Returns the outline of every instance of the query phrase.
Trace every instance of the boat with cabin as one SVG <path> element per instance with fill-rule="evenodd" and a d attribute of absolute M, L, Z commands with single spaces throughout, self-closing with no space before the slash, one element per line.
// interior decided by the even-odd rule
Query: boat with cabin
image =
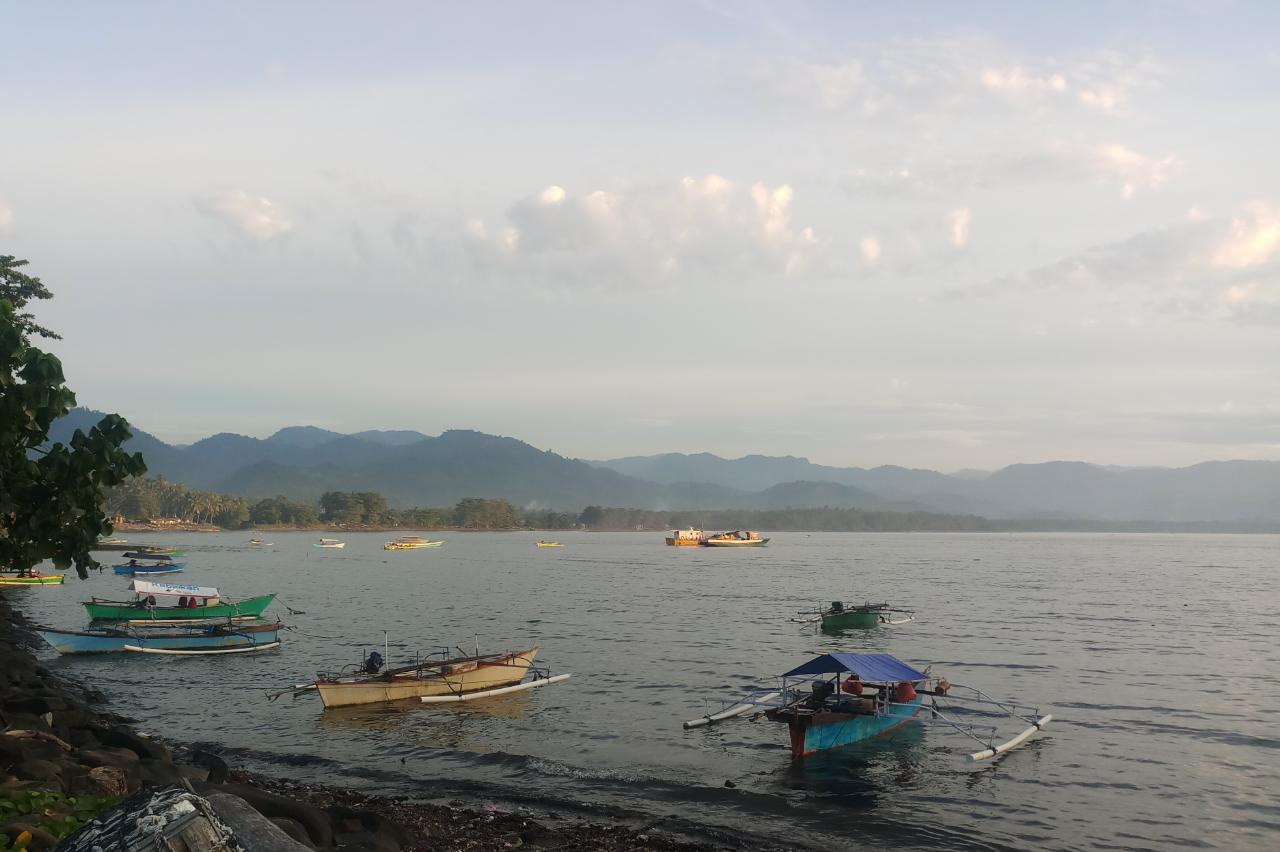
<path fill-rule="evenodd" d="M 98 622 L 163 623 L 181 623 L 195 620 L 222 619 L 242 620 L 259 618 L 274 599 L 274 593 L 236 601 L 223 598 L 217 588 L 192 585 L 159 583 L 135 578 L 128 587 L 136 595 L 132 601 L 111 601 L 94 597 L 83 604 L 91 619 Z"/>
<path fill-rule="evenodd" d="M 345 547 L 345 542 L 336 539 L 328 538 L 321 538 L 320 540 L 312 545 L 315 547 L 333 549 L 340 549 Z"/>
<path fill-rule="evenodd" d="M 762 547 L 767 545 L 770 540 L 769 538 L 761 538 L 758 532 L 752 531 L 734 530 L 707 537 L 704 544 L 710 547 Z"/>
<path fill-rule="evenodd" d="M 792 620 L 807 624 L 817 624 L 824 630 L 861 629 L 902 624 L 915 620 L 915 611 L 892 607 L 887 603 L 874 603 L 868 602 L 861 605 L 847 605 L 841 601 L 832 601 L 828 607 L 799 613 L 800 618 Z"/>
<path fill-rule="evenodd" d="M 234 653 L 269 649 L 279 646 L 280 623 L 261 623 L 225 622 L 216 624 L 197 624 L 159 628 L 137 625 L 105 626 L 76 631 L 37 626 L 32 629 L 61 654 L 77 654 L 127 652 L 186 655 L 200 655 Z"/>
<path fill-rule="evenodd" d="M 444 544 L 444 540 L 432 540 L 417 536 L 402 536 L 391 542 L 388 542 L 383 545 L 383 549 L 391 551 L 400 550 L 410 550 L 439 547 Z"/>
<path fill-rule="evenodd" d="M 671 536 L 665 537 L 666 544 L 670 546 L 683 547 L 700 547 L 705 544 L 707 537 L 704 531 L 690 527 L 685 530 L 674 530 Z"/>
<path fill-rule="evenodd" d="M 780 688 L 761 689 L 726 704 L 726 708 L 683 723 L 687 730 L 762 711 L 767 720 L 787 725 L 793 759 L 802 759 L 818 752 L 848 746 L 916 724 L 943 728 L 965 735 L 983 746 L 980 750 L 968 754 L 968 761 L 986 760 L 1006 753 L 1032 737 L 1051 721 L 1052 716 L 1010 701 L 997 700 L 977 689 L 954 684 L 916 668 L 888 654 L 859 654 L 835 652 L 818 656 L 782 675 Z M 1019 721 L 1030 726 L 1008 740 L 1002 740 L 1000 722 Z"/>

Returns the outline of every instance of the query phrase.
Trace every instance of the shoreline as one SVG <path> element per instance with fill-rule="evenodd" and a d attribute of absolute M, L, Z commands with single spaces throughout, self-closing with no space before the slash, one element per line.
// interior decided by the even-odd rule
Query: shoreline
<path fill-rule="evenodd" d="M 13 598 L 0 590 L 0 786 L 0 793 L 29 789 L 75 796 L 126 796 L 150 786 L 190 783 L 198 795 L 227 794 L 239 798 L 299 844 L 296 849 L 366 849 L 382 851 L 443 849 L 504 850 L 525 846 L 564 852 L 647 850 L 658 852 L 708 852 L 725 849 L 783 849 L 744 837 L 729 837 L 719 829 L 689 824 L 675 831 L 657 828 L 679 820 L 635 814 L 584 818 L 548 806 L 544 808 L 478 806 L 456 799 L 446 804 L 429 798 L 379 793 L 297 779 L 287 779 L 230 768 L 214 749 L 170 743 L 135 732 L 129 718 L 113 711 L 104 693 L 45 668 L 32 652 L 39 642 Z M 37 830 L 28 848 L 36 852 L 51 849 L 58 839 Z M 13 822 L 0 828 L 14 834 L 31 826 Z"/>

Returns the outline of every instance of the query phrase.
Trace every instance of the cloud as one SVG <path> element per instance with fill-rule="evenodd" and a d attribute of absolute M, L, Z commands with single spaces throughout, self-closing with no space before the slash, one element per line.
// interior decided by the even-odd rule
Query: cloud
<path fill-rule="evenodd" d="M 968 245 L 971 220 L 971 211 L 967 208 L 961 208 L 953 211 L 950 215 L 950 222 L 952 245 L 958 249 L 964 248 Z"/>
<path fill-rule="evenodd" d="M 1017 275 L 996 279 L 974 287 L 944 293 L 951 297 L 1052 290 L 1069 292 L 1137 290 L 1151 309 L 1195 319 L 1226 319 L 1244 323 L 1280 323 L 1280 208 L 1268 202 L 1254 202 L 1243 206 L 1232 218 L 1199 218 L 1165 229 L 1141 233 L 1123 241 L 1098 246 L 1077 255 Z"/>
<path fill-rule="evenodd" d="M 0 234 L 11 233 L 14 221 L 14 215 L 12 207 L 2 199 L 0 199 Z"/>
<path fill-rule="evenodd" d="M 1073 182 L 1086 181 L 1117 188 L 1124 199 L 1131 199 L 1140 190 L 1152 190 L 1163 186 L 1182 172 L 1183 162 L 1175 154 L 1149 155 L 1119 143 L 1087 144 L 1050 139 L 1031 150 L 1002 152 L 981 160 L 961 161 L 942 160 L 907 163 L 885 170 L 860 168 L 840 181 L 842 187 L 853 195 L 869 195 L 886 199 L 937 196 L 1004 185 L 1034 182 Z"/>
<path fill-rule="evenodd" d="M 292 231 L 294 227 L 287 214 L 279 204 L 261 196 L 252 196 L 242 189 L 197 199 L 194 203 L 198 211 L 207 217 L 221 222 L 241 234 L 254 240 L 265 242 L 282 236 Z"/>
<path fill-rule="evenodd" d="M 1066 93 L 1068 88 L 1065 78 L 1060 74 L 1056 73 L 1046 76 L 1039 76 L 1019 66 L 1015 66 L 1004 70 L 991 68 L 983 70 L 980 79 L 982 85 L 987 89 L 1015 101 L 1023 102 L 1040 100 L 1047 96 L 1054 96 Z"/>
<path fill-rule="evenodd" d="M 641 284 L 696 277 L 798 276 L 813 270 L 822 257 L 824 245 L 811 228 L 794 226 L 792 212 L 795 193 L 790 185 L 770 186 L 760 182 L 744 188 L 717 173 L 663 184 L 637 185 L 612 190 L 598 189 L 577 195 L 555 184 L 514 203 L 500 222 L 469 219 L 460 235 L 477 273 L 566 283 Z"/>
<path fill-rule="evenodd" d="M 868 236 L 861 239 L 860 248 L 863 259 L 868 264 L 875 264 L 880 260 L 882 249 L 880 240 L 874 236 Z"/>

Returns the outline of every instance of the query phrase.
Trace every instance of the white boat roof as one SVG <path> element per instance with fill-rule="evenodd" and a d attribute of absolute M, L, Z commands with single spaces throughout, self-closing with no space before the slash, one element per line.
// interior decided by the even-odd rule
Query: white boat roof
<path fill-rule="evenodd" d="M 194 585 L 161 583 L 135 579 L 131 582 L 130 589 L 136 593 L 150 595 L 181 596 L 193 596 L 199 598 L 211 598 L 220 597 L 218 590 L 212 587 L 202 587 Z"/>

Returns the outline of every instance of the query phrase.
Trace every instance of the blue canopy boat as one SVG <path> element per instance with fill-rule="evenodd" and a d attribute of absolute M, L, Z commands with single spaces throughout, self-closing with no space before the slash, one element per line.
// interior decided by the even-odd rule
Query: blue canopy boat
<path fill-rule="evenodd" d="M 177 573 L 184 570 L 187 563 L 164 560 L 153 563 L 145 564 L 132 560 L 128 563 L 113 565 L 114 574 L 130 576 L 150 576 Z"/>
<path fill-rule="evenodd" d="M 967 756 L 971 762 L 990 759 L 1017 747 L 1049 723 L 1053 717 L 1010 702 L 997 700 L 974 688 L 957 685 L 919 670 L 888 654 L 855 654 L 835 652 L 819 656 L 781 675 L 781 687 L 771 691 L 760 690 L 717 712 L 683 723 L 687 730 L 761 710 L 767 719 L 788 725 L 793 758 L 800 759 L 822 751 L 850 745 L 915 724 L 942 726 L 971 737 L 985 747 Z M 1007 741 L 999 742 L 997 719 L 1018 719 L 1031 726 Z M 959 721 L 950 717 L 947 701 L 962 704 L 968 717 L 980 717 L 980 722 Z"/>
<path fill-rule="evenodd" d="M 278 648 L 280 623 L 248 623 L 223 621 L 219 623 L 195 624 L 181 627 L 149 628 L 138 626 L 100 627 L 84 631 L 73 631 L 44 627 L 35 627 L 35 632 L 60 653 L 67 654 L 126 652 L 195 655 L 231 653 Z"/>

